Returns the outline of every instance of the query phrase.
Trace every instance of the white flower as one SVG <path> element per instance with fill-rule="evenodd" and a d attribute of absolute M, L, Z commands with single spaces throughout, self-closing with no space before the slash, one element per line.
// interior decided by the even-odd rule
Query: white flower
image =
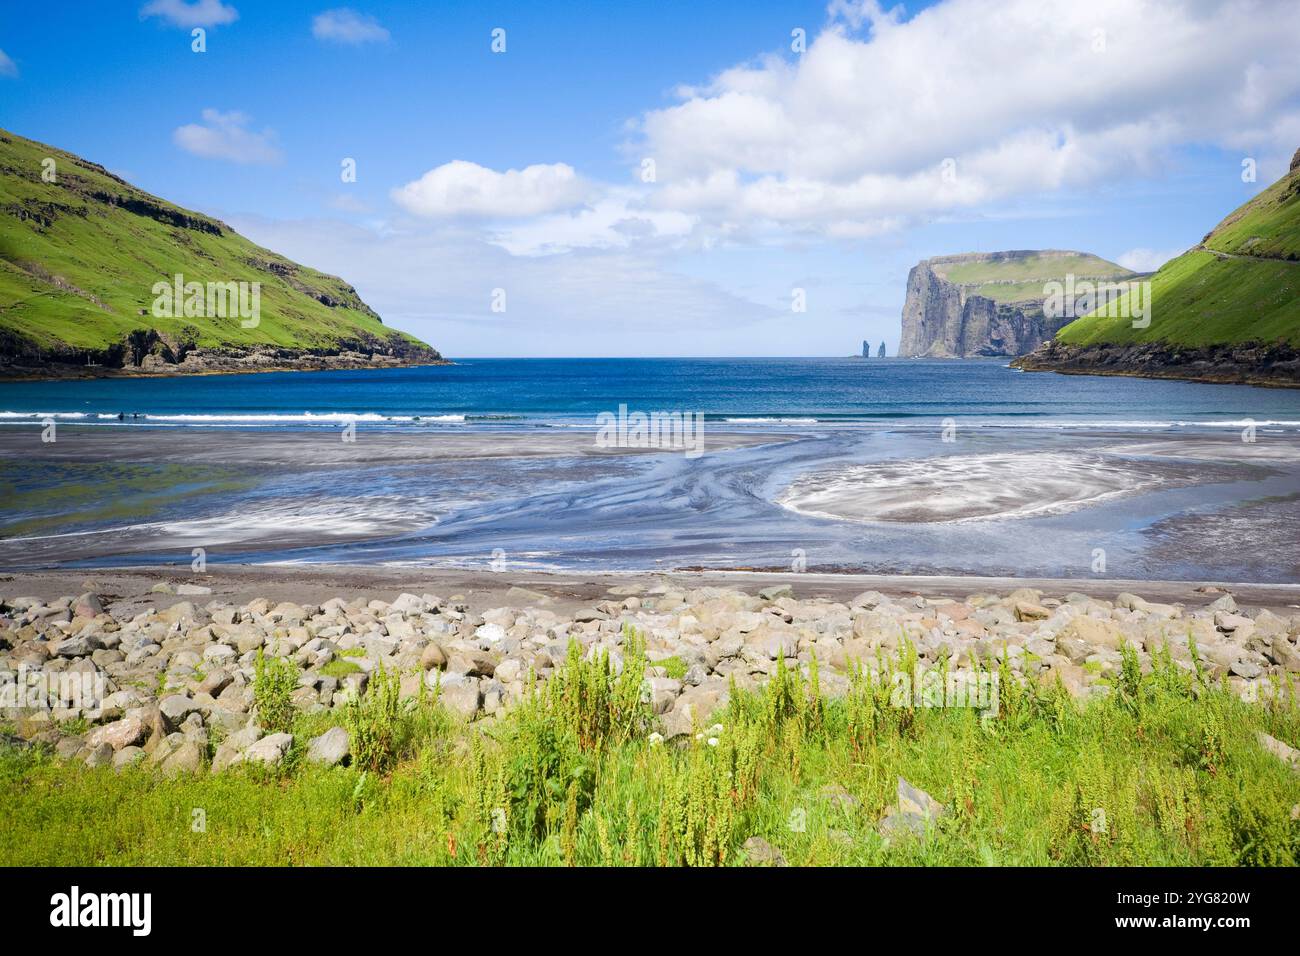
<path fill-rule="evenodd" d="M 694 738 L 698 741 L 700 741 L 704 739 L 704 734 L 702 733 L 697 733 Z"/>
<path fill-rule="evenodd" d="M 662 744 L 664 739 L 661 733 L 654 732 L 649 735 L 648 741 L 651 748 Z"/>
<path fill-rule="evenodd" d="M 720 740 L 716 737 L 711 737 L 707 740 L 707 744 L 712 747 L 716 747 Z"/>
<path fill-rule="evenodd" d="M 719 735 L 723 732 L 723 725 L 719 723 L 714 725 L 713 727 L 709 728 L 709 733 L 714 736 Z"/>

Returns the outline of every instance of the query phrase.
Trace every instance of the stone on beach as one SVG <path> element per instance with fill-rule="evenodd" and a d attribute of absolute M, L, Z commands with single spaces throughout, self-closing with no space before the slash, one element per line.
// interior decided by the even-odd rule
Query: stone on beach
<path fill-rule="evenodd" d="M 298 713 L 334 712 L 359 696 L 379 669 L 399 675 L 401 697 L 437 694 L 442 707 L 464 721 L 491 720 L 524 698 L 531 680 L 544 687 L 569 656 L 572 641 L 586 661 L 604 657 L 618 674 L 628 661 L 627 627 L 639 632 L 650 665 L 641 692 L 665 741 L 695 734 L 726 706 L 730 687 L 760 689 L 777 670 L 778 660 L 808 676 L 815 657 L 824 695 L 844 694 L 850 670 L 896 653 L 909 641 L 922 667 L 948 659 L 956 677 L 1005 659 L 1015 680 L 1055 683 L 1081 698 L 1106 692 L 1127 645 L 1145 668 L 1166 650 L 1179 666 L 1190 668 L 1192 640 L 1208 674 L 1244 696 L 1266 694 L 1271 682 L 1300 673 L 1300 616 L 1287 610 L 1244 607 L 1233 595 L 1207 593 L 1205 606 L 1158 603 L 1127 592 L 1113 602 L 1077 593 L 1055 595 L 1032 588 L 940 598 L 866 591 L 848 600 L 796 596 L 788 583 L 749 592 L 735 588 L 663 582 L 618 584 L 593 603 L 537 598 L 540 592 L 510 588 L 504 606 L 473 606 L 463 597 L 403 592 L 389 602 L 361 594 L 312 603 L 253 599 L 239 605 L 215 596 L 201 604 L 162 596 L 110 600 L 93 591 L 49 600 L 27 596 L 0 600 L 0 669 L 24 667 L 61 681 L 86 681 L 97 690 L 85 707 L 69 707 L 45 693 L 14 724 L 26 738 L 51 742 L 59 758 L 124 767 L 144 759 L 168 774 L 199 772 L 211 758 L 212 773 L 240 763 L 282 764 L 293 741 L 286 733 L 266 737 L 253 721 L 257 651 L 284 660 L 299 676 L 291 701 Z M 882 823 L 882 833 L 912 832 L 941 813 L 909 784 Z M 345 730 L 336 726 L 306 744 L 307 762 L 345 763 L 352 745 Z M 60 728 L 78 717 L 88 724 L 77 737 Z"/>

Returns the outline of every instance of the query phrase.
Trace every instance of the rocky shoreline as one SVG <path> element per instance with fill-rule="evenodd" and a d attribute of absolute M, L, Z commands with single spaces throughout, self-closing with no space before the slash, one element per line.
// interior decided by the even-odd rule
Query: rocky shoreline
<path fill-rule="evenodd" d="M 1218 345 L 1192 348 L 1159 343 L 1075 346 L 1052 341 L 1010 363 L 1013 367 L 1028 371 L 1047 371 L 1084 375 L 1112 375 L 1172 379 L 1221 384 L 1243 384 L 1272 387 L 1300 388 L 1300 350 L 1288 345 Z"/>
<path fill-rule="evenodd" d="M 606 652 L 617 668 L 630 633 L 642 634 L 651 667 L 643 689 L 665 739 L 680 738 L 725 705 L 731 688 L 761 687 L 784 661 L 808 671 L 816 658 L 822 692 L 831 697 L 846 692 L 849 671 L 911 643 L 923 668 L 947 660 L 957 674 L 1005 661 L 1015 680 L 1059 681 L 1077 699 L 1108 694 L 1127 645 L 1146 669 L 1154 655 L 1167 653 L 1183 668 L 1198 666 L 1247 700 L 1266 698 L 1300 674 L 1300 612 L 1244 607 L 1220 588 L 1205 588 L 1203 604 L 1160 603 L 1123 591 L 1114 600 L 1028 588 L 953 598 L 864 591 L 851 598 L 797 597 L 791 584 L 774 584 L 751 594 L 739 588 L 631 581 L 583 595 L 580 605 L 516 585 L 494 593 L 494 606 L 476 610 L 463 594 L 402 593 L 390 602 L 362 594 L 305 604 L 262 597 L 240 603 L 215 596 L 206 585 L 158 583 L 150 593 L 120 597 L 92 592 L 50 599 L 12 595 L 0 600 L 0 745 L 49 747 L 62 759 L 119 767 L 146 761 L 166 774 L 218 772 L 238 763 L 278 764 L 295 744 L 291 733 L 265 733 L 259 724 L 253 685 L 259 654 L 292 662 L 299 683 L 292 702 L 300 713 L 334 710 L 362 693 L 375 672 L 398 673 L 404 697 L 436 689 L 445 708 L 465 721 L 492 722 L 526 694 L 531 674 L 544 684 L 576 641 L 586 657 Z M 337 726 L 309 742 L 306 759 L 330 765 L 349 761 L 348 734 Z"/>
<path fill-rule="evenodd" d="M 389 368 L 452 364 L 433 349 L 412 347 L 408 349 L 343 348 L 335 350 L 302 350 L 266 346 L 251 348 L 192 348 L 176 351 L 160 346 L 135 357 L 118 349 L 88 356 L 95 362 L 87 364 L 87 356 L 55 356 L 49 360 L 34 362 L 27 353 L 0 355 L 0 380 L 86 379 L 112 377 L 164 377 L 294 371 L 320 371 L 350 369 Z"/>

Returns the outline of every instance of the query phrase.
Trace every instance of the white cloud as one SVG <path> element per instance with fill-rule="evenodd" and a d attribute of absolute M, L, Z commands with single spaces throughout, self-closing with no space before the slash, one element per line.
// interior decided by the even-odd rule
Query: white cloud
<path fill-rule="evenodd" d="M 223 112 L 213 109 L 204 109 L 202 115 L 204 124 L 188 124 L 177 128 L 173 133 L 173 142 L 182 149 L 200 157 L 226 160 L 242 164 L 272 164 L 281 161 L 282 155 L 275 143 L 275 132 L 268 128 L 258 132 L 248 128 L 249 117 L 238 111 Z"/>
<path fill-rule="evenodd" d="M 449 354 L 586 355 L 635 354 L 643 355 L 718 354 L 735 348 L 734 339 L 748 327 L 783 317 L 779 308 L 754 303 L 724 290 L 711 281 L 679 274 L 662 258 L 632 250 L 589 250 L 545 258 L 512 255 L 472 230 L 441 224 L 411 229 L 374 229 L 332 221 L 280 221 L 223 215 L 243 235 L 294 260 L 345 278 L 390 326 L 414 333 Z M 499 288 L 507 292 L 505 313 L 491 311 L 492 291 Z"/>
<path fill-rule="evenodd" d="M 1294 38 L 1300 31 L 1300 5 L 1237 0 L 1166 0 L 1136 5 L 1127 0 L 1006 0 L 992 17 L 984 0 L 947 0 L 905 21 L 872 1 L 835 1 L 827 26 L 800 57 L 772 55 L 725 70 L 703 86 L 680 88 L 682 103 L 643 114 L 629 156 L 655 158 L 659 188 L 652 201 L 661 208 L 699 214 L 715 226 L 762 222 L 829 235 L 874 234 L 920 217 L 1153 173 L 1162 168 L 1174 148 L 1191 143 L 1257 147 L 1273 161 L 1293 149 L 1300 120 L 1300 57 L 1295 57 Z"/>
<path fill-rule="evenodd" d="M 13 77 L 17 77 L 19 72 L 17 66 L 11 58 L 2 50 L 0 50 L 0 75 Z"/>
<path fill-rule="evenodd" d="M 319 40 L 355 45 L 359 45 L 371 42 L 387 42 L 390 38 L 390 33 L 373 16 L 362 14 L 350 8 L 338 8 L 324 11 L 313 18 L 312 25 L 313 36 Z"/>
<path fill-rule="evenodd" d="M 1137 272 L 1154 272 L 1167 262 L 1183 253 L 1186 249 L 1166 250 L 1154 250 L 1147 248 L 1134 248 L 1117 257 L 1115 261 L 1120 265 Z"/>
<path fill-rule="evenodd" d="M 523 218 L 576 207 L 589 195 L 589 186 L 579 178 L 572 167 L 563 163 L 530 165 L 521 170 L 495 171 L 471 162 L 456 160 L 434 168 L 418 179 L 392 191 L 392 199 L 409 213 L 430 218 L 475 217 L 505 219 Z"/>
<path fill-rule="evenodd" d="M 491 235 L 491 241 L 513 254 L 529 256 L 558 254 L 576 249 L 616 249 L 647 245 L 657 240 L 679 240 L 690 236 L 698 217 L 670 210 L 646 210 L 630 190 L 611 190 L 578 211 L 557 213 L 498 228 Z"/>
<path fill-rule="evenodd" d="M 238 19 L 238 11 L 220 0 L 193 0 L 189 3 L 184 0 L 152 0 L 140 10 L 141 17 L 161 17 L 175 26 L 183 28 L 208 27 L 229 24 Z"/>

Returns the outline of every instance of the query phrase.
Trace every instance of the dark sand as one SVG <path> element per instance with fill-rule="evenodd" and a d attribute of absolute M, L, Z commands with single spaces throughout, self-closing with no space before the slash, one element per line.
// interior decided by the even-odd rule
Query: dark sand
<path fill-rule="evenodd" d="M 393 599 L 402 592 L 431 593 L 447 598 L 460 594 L 475 611 L 498 606 L 527 606 L 535 601 L 527 595 L 508 591 L 519 587 L 550 597 L 556 610 L 572 610 L 609 597 L 609 589 L 652 588 L 661 584 L 683 589 L 710 586 L 734 588 L 753 594 L 772 584 L 791 584 L 796 597 L 845 601 L 868 589 L 891 595 L 959 599 L 976 592 L 1008 593 L 1020 587 L 1038 588 L 1048 597 L 1062 598 L 1073 591 L 1108 600 L 1127 590 L 1150 600 L 1200 606 L 1213 602 L 1226 589 L 1242 604 L 1292 612 L 1300 603 L 1300 585 L 1223 584 L 1215 591 L 1211 582 L 1049 579 L 976 577 L 904 576 L 729 572 L 680 572 L 656 574 L 562 574 L 333 566 L 250 565 L 224 567 L 199 574 L 178 569 L 130 568 L 107 570 L 56 570 L 0 575 L 0 595 L 50 598 L 93 590 L 127 602 L 140 601 L 166 606 L 186 599 L 200 605 L 212 600 L 243 604 L 257 598 L 311 604 L 335 597 Z M 199 585 L 213 589 L 211 595 L 183 596 L 150 593 L 158 582 Z"/>

